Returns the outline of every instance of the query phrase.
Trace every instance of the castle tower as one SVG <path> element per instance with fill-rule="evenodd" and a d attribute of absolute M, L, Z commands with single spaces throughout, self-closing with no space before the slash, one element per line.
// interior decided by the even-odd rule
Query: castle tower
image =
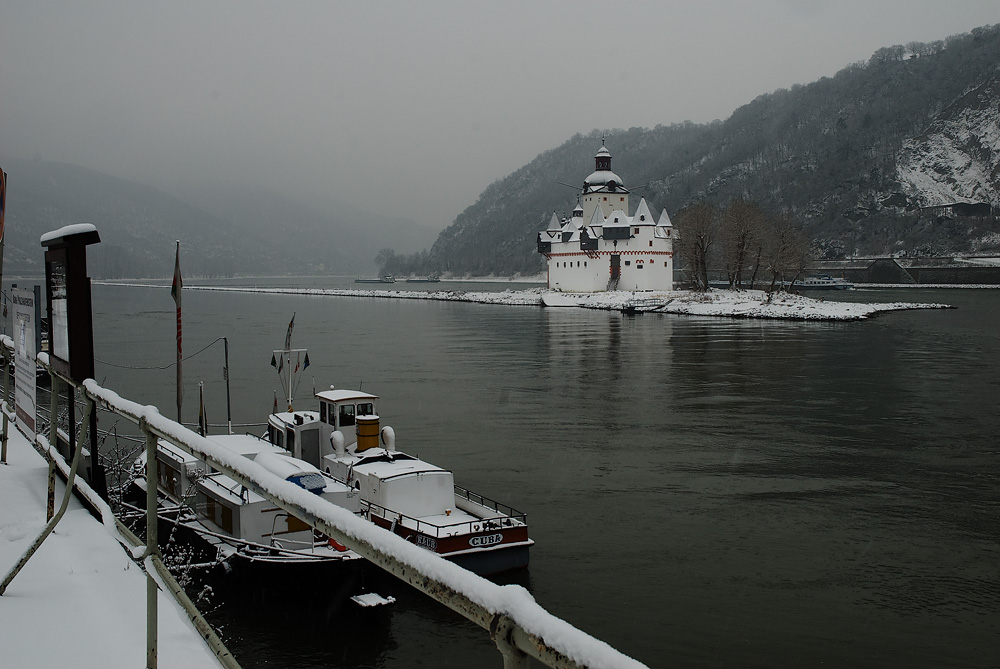
<path fill-rule="evenodd" d="M 621 178 L 611 170 L 611 154 L 602 141 L 602 145 L 595 156 L 595 170 L 585 179 L 582 191 L 581 202 L 583 208 L 582 217 L 584 221 L 590 221 L 599 203 L 603 212 L 610 212 L 616 210 L 621 210 L 627 213 L 629 209 L 628 197 L 629 193 L 628 189 L 624 186 Z"/>

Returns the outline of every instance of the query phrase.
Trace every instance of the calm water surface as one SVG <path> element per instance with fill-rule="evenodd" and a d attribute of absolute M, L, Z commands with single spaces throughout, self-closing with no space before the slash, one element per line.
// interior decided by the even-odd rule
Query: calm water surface
<path fill-rule="evenodd" d="M 418 301 L 184 292 L 185 354 L 192 354 L 222 335 L 229 339 L 234 423 L 260 423 L 281 390 L 269 361 L 295 312 L 294 346 L 308 348 L 312 363 L 296 394 L 299 408 L 312 408 L 313 387 L 353 386 L 381 395 L 382 423 L 394 426 L 399 447 L 455 471 L 458 483 L 527 511 L 535 540 L 530 571 L 518 578 L 548 610 L 651 666 L 841 666 L 988 667 L 1000 658 L 1000 445 L 1000 291 L 855 291 L 843 300 L 945 302 L 959 309 L 892 313 L 866 322 L 836 324 L 773 322 Z M 347 615 L 304 622 L 291 610 L 271 610 L 256 616 L 222 607 L 214 616 L 244 667 L 502 666 L 487 634 L 431 601 L 400 588 L 399 601 L 385 619 L 359 621 Z M 122 369 L 169 364 L 174 358 L 173 304 L 167 289 L 94 286 L 97 375 L 107 386 L 174 417 L 174 370 Z M 197 383 L 204 380 L 211 423 L 226 422 L 222 345 L 218 342 L 185 364 L 185 421 L 197 418 Z"/>

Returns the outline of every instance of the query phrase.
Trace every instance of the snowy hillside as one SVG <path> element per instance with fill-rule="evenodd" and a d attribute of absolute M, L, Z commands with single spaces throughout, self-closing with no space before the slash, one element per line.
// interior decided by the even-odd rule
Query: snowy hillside
<path fill-rule="evenodd" d="M 994 77 L 985 84 L 974 89 L 957 101 L 936 118 L 925 134 L 906 141 L 899 155 L 897 166 L 897 177 L 909 203 L 924 207 L 946 205 L 957 202 L 1000 203 L 1000 104 L 1000 78 Z"/>

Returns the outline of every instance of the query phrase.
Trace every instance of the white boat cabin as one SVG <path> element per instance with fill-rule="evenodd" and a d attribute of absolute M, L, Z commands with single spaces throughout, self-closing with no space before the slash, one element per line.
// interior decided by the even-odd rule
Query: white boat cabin
<path fill-rule="evenodd" d="M 313 546 L 313 533 L 308 525 L 278 508 L 269 500 L 249 490 L 233 479 L 218 472 L 207 472 L 205 463 L 170 443 L 161 440 L 157 449 L 159 488 L 172 499 L 192 507 L 200 520 L 210 529 L 242 540 L 264 545 L 280 545 L 294 551 Z M 276 475 L 355 513 L 360 512 L 360 497 L 357 491 L 321 473 L 319 469 L 305 462 L 294 460 L 265 441 L 250 435 L 209 435 L 209 439 L 253 461 Z"/>
<path fill-rule="evenodd" d="M 330 389 L 316 394 L 320 411 L 296 411 L 271 414 L 267 433 L 271 442 L 360 491 L 363 500 L 389 510 L 399 510 L 412 517 L 440 516 L 454 520 L 457 515 L 453 473 L 410 455 L 396 451 L 394 433 L 391 427 L 381 428 L 375 406 L 378 396 L 358 391 L 339 389 Z"/>

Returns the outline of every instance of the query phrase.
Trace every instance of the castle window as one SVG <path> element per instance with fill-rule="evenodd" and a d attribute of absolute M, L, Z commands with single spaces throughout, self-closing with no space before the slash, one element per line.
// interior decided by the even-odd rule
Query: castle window
<path fill-rule="evenodd" d="M 622 202 L 624 202 L 624 197 L 621 197 L 620 200 Z"/>
<path fill-rule="evenodd" d="M 587 261 L 584 261 L 584 265 L 582 266 L 587 267 Z"/>
<path fill-rule="evenodd" d="M 577 267 L 581 266 L 580 265 L 580 261 L 577 261 Z"/>
<path fill-rule="evenodd" d="M 603 201 L 607 202 L 605 201 L 607 201 L 607 197 L 605 195 L 603 198 Z"/>
<path fill-rule="evenodd" d="M 649 247 L 652 247 L 653 245 L 653 241 L 651 240 L 649 240 Z"/>
<path fill-rule="evenodd" d="M 631 261 L 629 260 L 625 260 L 624 263 L 625 266 L 629 266 L 631 265 Z"/>
<path fill-rule="evenodd" d="M 637 234 L 639 233 L 639 228 L 637 227 L 634 228 L 634 233 Z"/>
<path fill-rule="evenodd" d="M 638 262 L 636 268 L 639 269 L 644 269 L 644 264 L 641 263 L 643 262 Z"/>
<path fill-rule="evenodd" d="M 640 221 L 645 221 L 645 217 L 644 215 L 640 215 Z"/>

